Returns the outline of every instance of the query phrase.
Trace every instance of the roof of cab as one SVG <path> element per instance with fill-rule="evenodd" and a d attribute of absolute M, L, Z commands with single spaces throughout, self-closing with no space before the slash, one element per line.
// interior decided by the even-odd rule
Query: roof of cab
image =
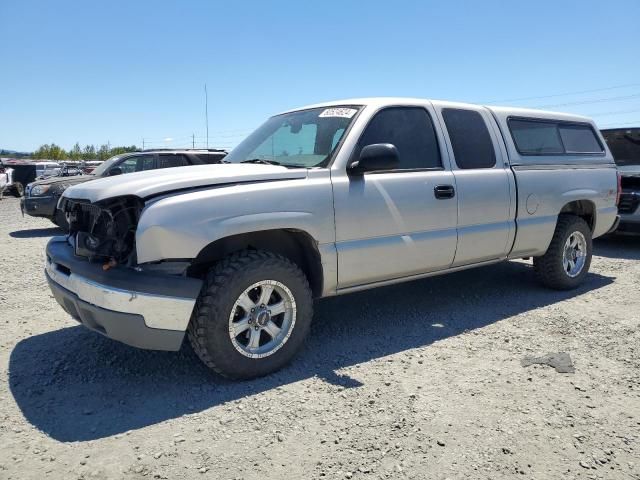
<path fill-rule="evenodd" d="M 364 98 L 357 98 L 338 100 L 314 104 L 281 112 L 280 114 L 309 109 L 326 107 L 345 106 L 351 105 L 356 106 L 369 106 L 378 108 L 386 106 L 400 106 L 421 105 L 431 103 L 436 106 L 444 106 L 464 108 L 465 107 L 483 107 L 488 109 L 499 115 L 510 116 L 519 116 L 537 118 L 550 118 L 570 121 L 593 122 L 589 117 L 568 113 L 507 106 L 496 106 L 439 100 L 404 97 L 368 97 Z"/>

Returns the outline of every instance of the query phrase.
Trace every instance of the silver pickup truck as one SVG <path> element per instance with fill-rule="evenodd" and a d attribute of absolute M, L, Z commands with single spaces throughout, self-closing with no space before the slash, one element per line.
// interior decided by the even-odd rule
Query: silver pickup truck
<path fill-rule="evenodd" d="M 70 235 L 51 239 L 46 250 L 46 275 L 54 295 L 65 310 L 84 325 L 111 338 L 140 348 L 178 350 L 186 334 L 203 363 L 230 378 L 251 378 L 277 370 L 293 357 L 309 331 L 314 299 L 531 256 L 538 278 L 548 287 L 567 290 L 580 284 L 588 273 L 592 253 L 592 239 L 610 231 L 617 224 L 617 171 L 611 155 L 591 119 L 567 114 L 416 99 L 373 98 L 314 105 L 273 116 L 233 150 L 221 164 L 136 173 L 122 177 L 101 179 L 68 188 L 59 202 L 70 224 Z"/>

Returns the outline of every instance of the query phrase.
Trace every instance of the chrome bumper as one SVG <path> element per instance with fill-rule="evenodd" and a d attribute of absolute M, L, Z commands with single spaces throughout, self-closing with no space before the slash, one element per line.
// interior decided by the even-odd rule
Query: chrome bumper
<path fill-rule="evenodd" d="M 187 328 L 198 294 L 201 282 L 195 279 L 148 274 L 118 267 L 105 273 L 100 264 L 91 264 L 86 259 L 74 256 L 71 245 L 62 237 L 55 237 L 48 243 L 45 269 L 50 281 L 76 296 L 81 301 L 108 311 L 126 314 L 131 314 L 143 317 L 147 328 L 169 330 L 184 332 Z"/>
<path fill-rule="evenodd" d="M 80 300 L 104 309 L 116 312 L 140 315 L 144 318 L 145 325 L 150 328 L 185 331 L 188 325 L 195 303 L 195 299 L 154 295 L 139 292 L 122 290 L 97 283 L 73 273 L 67 274 L 62 273 L 58 265 L 47 260 L 46 271 L 50 279 L 65 289 L 77 295 Z"/>

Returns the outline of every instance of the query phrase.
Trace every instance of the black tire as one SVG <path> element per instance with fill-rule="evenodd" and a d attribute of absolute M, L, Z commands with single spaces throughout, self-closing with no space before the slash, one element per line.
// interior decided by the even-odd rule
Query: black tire
<path fill-rule="evenodd" d="M 578 287 L 584 280 L 588 273 L 592 257 L 592 232 L 585 220 L 577 216 L 564 214 L 559 216 L 553 238 L 545 255 L 533 259 L 534 269 L 539 280 L 547 287 L 559 290 L 569 290 Z M 574 277 L 570 276 L 563 266 L 563 257 L 565 245 L 568 238 L 576 232 L 580 232 L 586 241 L 586 249 L 585 262 L 580 272 Z"/>
<path fill-rule="evenodd" d="M 233 254 L 219 262 L 209 271 L 198 299 L 187 332 L 190 343 L 195 352 L 204 363 L 221 375 L 233 379 L 248 379 L 263 376 L 278 370 L 290 361 L 301 347 L 309 331 L 313 312 L 313 299 L 307 278 L 297 265 L 284 257 L 270 252 L 247 250 Z M 268 356 L 261 358 L 250 358 L 239 352 L 233 344 L 229 332 L 229 317 L 236 301 L 250 285 L 266 280 L 274 280 L 283 284 L 289 289 L 296 303 L 296 313 L 290 336 L 278 350 Z"/>
<path fill-rule="evenodd" d="M 56 209 L 52 222 L 66 232 L 70 231 L 69 230 L 69 224 L 63 211 L 61 210 L 56 208 Z"/>
<path fill-rule="evenodd" d="M 19 198 L 23 196 L 24 194 L 24 186 L 19 182 L 15 182 L 12 187 L 12 192 L 13 196 Z"/>

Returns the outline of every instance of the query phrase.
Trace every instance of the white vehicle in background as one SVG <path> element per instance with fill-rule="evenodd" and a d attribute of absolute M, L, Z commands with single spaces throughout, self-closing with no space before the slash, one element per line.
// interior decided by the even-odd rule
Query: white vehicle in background
<path fill-rule="evenodd" d="M 60 164 L 56 162 L 37 162 L 36 165 L 36 179 L 41 179 L 56 175 L 60 172 L 61 168 Z"/>
<path fill-rule="evenodd" d="M 10 179 L 9 178 L 12 170 L 4 167 L 5 166 L 0 165 L 0 197 L 1 199 L 3 195 L 5 190 L 10 183 Z"/>

